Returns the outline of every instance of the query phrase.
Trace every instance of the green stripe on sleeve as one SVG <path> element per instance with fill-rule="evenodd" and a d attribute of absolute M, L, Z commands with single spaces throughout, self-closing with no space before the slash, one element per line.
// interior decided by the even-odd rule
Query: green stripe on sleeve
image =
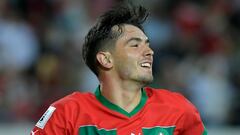
<path fill-rule="evenodd" d="M 208 135 L 207 129 L 204 127 L 204 131 L 202 135 Z"/>

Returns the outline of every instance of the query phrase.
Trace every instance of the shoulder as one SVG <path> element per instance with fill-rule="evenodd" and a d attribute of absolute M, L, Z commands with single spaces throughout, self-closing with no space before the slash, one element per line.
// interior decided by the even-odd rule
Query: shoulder
<path fill-rule="evenodd" d="M 58 100 L 51 104 L 51 106 L 55 106 L 54 107 L 63 109 L 64 108 L 68 108 L 66 109 L 73 108 L 83 106 L 88 100 L 92 100 L 90 99 L 95 97 L 94 96 L 92 93 L 86 92 L 88 93 L 84 93 L 77 91 L 75 92 L 74 92 Z"/>
<path fill-rule="evenodd" d="M 196 110 L 195 106 L 185 97 L 180 93 L 176 92 L 173 92 L 169 90 L 163 89 L 159 89 L 148 87 L 145 88 L 145 89 L 150 100 L 154 101 L 152 102 L 157 102 L 162 104 L 166 104 L 173 107 L 177 109 L 179 109 L 185 112 L 195 112 Z"/>
<path fill-rule="evenodd" d="M 58 100 L 52 104 L 50 106 L 45 112 L 39 120 L 35 126 L 34 130 L 34 134 L 36 132 L 38 132 L 38 134 L 44 133 L 43 134 L 63 134 L 67 133 L 65 131 L 69 130 L 69 133 L 72 132 L 72 126 L 76 121 L 80 112 L 84 109 L 84 105 L 87 100 L 89 100 L 94 97 L 92 93 L 85 93 L 75 92 L 73 93 L 68 95 Z M 64 131 L 62 130 L 60 129 L 64 129 Z"/>
<path fill-rule="evenodd" d="M 186 98 L 180 93 L 176 92 L 173 92 L 169 90 L 163 89 L 158 89 L 149 87 L 145 87 L 145 89 L 147 93 L 147 95 L 151 98 L 157 98 L 162 100 L 179 101 L 186 102 Z"/>
<path fill-rule="evenodd" d="M 169 109 L 164 109 L 169 111 L 169 113 L 174 113 L 174 115 L 177 120 L 176 126 L 177 125 L 176 130 L 182 131 L 181 132 L 182 134 L 186 134 L 186 135 L 203 133 L 204 131 L 204 126 L 199 113 L 196 107 L 186 98 L 181 94 L 176 92 L 172 92 L 168 90 L 162 89 L 156 89 L 148 87 L 145 88 L 145 89 L 149 98 L 149 102 L 153 102 L 151 103 L 156 104 L 161 105 L 161 107 L 164 107 Z"/>
<path fill-rule="evenodd" d="M 62 126 L 66 126 L 66 121 L 70 121 L 73 122 L 77 118 L 79 113 L 85 110 L 88 101 L 95 97 L 93 95 L 92 93 L 88 93 L 74 92 L 52 103 L 42 116 L 36 125 L 37 127 L 44 128 L 45 124 L 49 123 L 48 125 L 59 123 L 63 124 L 62 125 Z"/>

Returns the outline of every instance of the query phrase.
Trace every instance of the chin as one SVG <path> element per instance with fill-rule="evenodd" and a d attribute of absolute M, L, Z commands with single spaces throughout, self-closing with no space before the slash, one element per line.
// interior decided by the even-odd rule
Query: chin
<path fill-rule="evenodd" d="M 147 85 L 151 83 L 153 81 L 153 77 L 152 76 L 150 77 L 145 77 L 140 80 L 140 81 L 143 85 Z"/>

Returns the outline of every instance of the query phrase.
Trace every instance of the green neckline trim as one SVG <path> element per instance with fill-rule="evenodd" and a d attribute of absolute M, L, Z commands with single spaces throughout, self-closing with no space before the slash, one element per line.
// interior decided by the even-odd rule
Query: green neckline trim
<path fill-rule="evenodd" d="M 126 111 L 120 107 L 112 103 L 107 99 L 103 96 L 102 95 L 100 90 L 100 86 L 98 86 L 95 91 L 95 95 L 98 100 L 105 106 L 110 109 L 120 113 L 128 117 L 132 117 L 134 115 L 142 109 L 146 102 L 148 97 L 147 96 L 146 92 L 143 88 L 141 89 L 142 93 L 141 99 L 140 102 L 130 113 Z"/>

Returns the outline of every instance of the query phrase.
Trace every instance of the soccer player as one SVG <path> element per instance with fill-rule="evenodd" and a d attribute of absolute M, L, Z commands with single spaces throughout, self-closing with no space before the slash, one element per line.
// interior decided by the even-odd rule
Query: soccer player
<path fill-rule="evenodd" d="M 36 124 L 34 128 L 31 132 L 32 135 L 206 135 L 207 133 L 204 127 L 203 123 L 197 110 L 191 103 L 180 94 L 161 89 L 156 89 L 145 86 L 153 80 L 152 69 L 153 57 L 154 53 L 150 46 L 148 37 L 145 34 L 141 24 L 146 20 L 148 13 L 142 6 L 136 6 L 127 4 L 123 4 L 107 12 L 101 16 L 95 26 L 92 27 L 86 37 L 83 47 L 83 58 L 88 66 L 96 75 L 100 83 L 96 89 L 95 94 L 75 92 L 53 103 L 47 110 Z"/>

